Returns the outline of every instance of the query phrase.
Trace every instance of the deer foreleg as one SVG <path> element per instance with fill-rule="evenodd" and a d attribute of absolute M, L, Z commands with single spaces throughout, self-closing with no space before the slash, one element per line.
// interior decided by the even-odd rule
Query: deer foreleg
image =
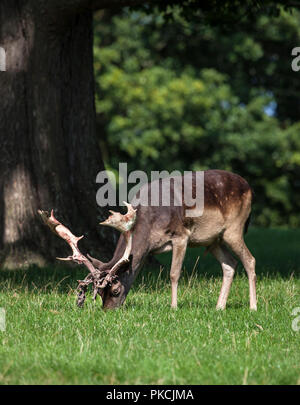
<path fill-rule="evenodd" d="M 181 271 L 182 266 L 185 255 L 187 244 L 187 240 L 183 240 L 185 241 L 180 241 L 172 242 L 173 247 L 172 260 L 170 275 L 171 281 L 171 292 L 172 290 L 171 307 L 173 308 L 177 308 L 177 295 L 178 281 L 180 277 Z"/>

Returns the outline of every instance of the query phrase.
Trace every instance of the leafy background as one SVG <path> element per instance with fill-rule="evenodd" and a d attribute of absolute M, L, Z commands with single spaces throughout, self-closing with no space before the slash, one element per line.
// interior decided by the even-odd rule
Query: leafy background
<path fill-rule="evenodd" d="M 233 171 L 246 178 L 255 192 L 253 222 L 259 226 L 279 226 L 298 227 L 300 223 L 300 74 L 291 69 L 291 50 L 300 44 L 299 12 L 280 11 L 280 16 L 258 15 L 254 22 L 250 19 L 224 27 L 195 19 L 188 20 L 180 13 L 173 10 L 171 20 L 167 14 L 157 10 L 150 15 L 142 11 L 132 11 L 125 9 L 120 13 L 98 12 L 94 17 L 94 43 L 97 125 L 98 140 L 107 168 L 117 173 L 119 162 L 128 162 L 128 170 L 143 170 L 148 173 L 152 170 L 202 170 L 215 168 Z"/>

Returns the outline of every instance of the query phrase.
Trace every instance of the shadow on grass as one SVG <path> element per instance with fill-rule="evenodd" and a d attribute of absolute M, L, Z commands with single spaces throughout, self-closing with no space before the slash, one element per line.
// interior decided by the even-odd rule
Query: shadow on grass
<path fill-rule="evenodd" d="M 37 291 L 38 292 L 43 291 L 43 293 L 52 293 L 54 289 L 57 293 L 66 293 L 73 289 L 76 289 L 78 284 L 77 280 L 84 278 L 87 274 L 86 269 L 79 267 L 58 266 L 48 267 L 39 267 L 34 265 L 25 269 L 11 270 L 0 270 L 0 290 L 15 289 L 27 290 L 31 292 Z"/>
<path fill-rule="evenodd" d="M 32 292 L 41 290 L 45 293 L 51 293 L 55 290 L 58 293 L 67 293 L 77 288 L 77 280 L 83 279 L 87 274 L 86 269 L 81 267 L 75 268 L 58 266 L 56 267 L 46 267 L 30 266 L 29 268 L 18 270 L 0 270 L 0 291 L 17 289 L 26 290 Z M 146 267 L 142 269 L 135 282 L 132 288 L 132 292 L 141 291 L 147 294 L 162 290 L 170 287 L 169 270 L 169 266 L 166 265 L 159 268 L 152 268 Z M 214 280 L 222 281 L 222 272 L 219 263 L 208 266 L 198 266 L 189 270 L 186 266 L 182 273 L 180 283 L 188 285 L 192 281 L 208 283 Z M 299 271 L 297 275 L 291 267 L 290 271 L 275 271 L 270 268 L 263 271 L 257 271 L 258 281 L 266 278 L 277 279 L 275 278 L 288 279 L 292 277 L 299 278 Z M 238 265 L 237 274 L 247 276 L 242 265 Z"/>
<path fill-rule="evenodd" d="M 277 278 L 288 279 L 292 277 L 299 278 L 300 272 L 300 256 L 299 252 L 300 230 L 262 229 L 252 228 L 246 236 L 246 242 L 256 260 L 256 270 L 258 281 L 264 278 Z M 65 293 L 77 288 L 77 280 L 82 279 L 88 274 L 86 268 L 79 266 L 68 266 L 54 265 L 41 268 L 33 266 L 23 270 L 0 270 L 0 291 L 6 289 L 26 289 L 30 291 L 41 290 L 45 293 L 50 293 L 54 290 L 59 293 Z M 204 248 L 189 248 L 183 266 L 181 282 L 187 282 L 196 275 L 199 280 L 221 279 L 222 275 L 221 267 L 212 255 L 204 255 Z M 165 288 L 166 282 L 169 286 L 169 275 L 171 260 L 171 252 L 155 256 L 161 265 L 153 266 L 146 266 L 141 270 L 133 287 L 133 291 L 139 290 L 144 287 L 146 293 Z M 240 262 L 236 274 L 246 274 Z"/>

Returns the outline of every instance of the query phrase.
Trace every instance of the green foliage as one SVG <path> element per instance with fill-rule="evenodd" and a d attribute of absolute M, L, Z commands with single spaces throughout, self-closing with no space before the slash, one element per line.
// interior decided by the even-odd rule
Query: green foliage
<path fill-rule="evenodd" d="M 121 15 L 111 16 L 100 14 L 95 17 L 95 64 L 97 95 L 96 100 L 100 141 L 107 167 L 117 170 L 119 162 L 128 162 L 130 170 L 199 170 L 217 168 L 237 172 L 248 180 L 255 193 L 254 207 L 255 211 L 254 220 L 259 226 L 284 225 L 296 227 L 300 225 L 300 183 L 297 179 L 300 172 L 300 123 L 295 118 L 300 110 L 299 101 L 294 105 L 286 95 L 294 91 L 300 84 L 296 73 L 292 71 L 289 58 L 279 59 L 296 45 L 295 38 L 300 40 L 299 13 L 282 12 L 278 19 L 263 15 L 255 20 L 255 26 L 245 23 L 239 32 L 223 31 L 220 27 L 192 22 L 187 23 L 180 14 L 174 13 L 172 22 L 167 22 L 166 17 L 158 12 L 150 15 L 139 12 L 130 13 L 125 10 Z M 273 77 L 283 79 L 283 86 L 280 80 L 272 81 Z"/>

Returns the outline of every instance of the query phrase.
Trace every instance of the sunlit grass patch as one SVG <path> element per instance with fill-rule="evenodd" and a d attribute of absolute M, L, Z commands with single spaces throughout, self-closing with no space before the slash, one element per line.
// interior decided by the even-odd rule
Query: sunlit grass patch
<path fill-rule="evenodd" d="M 123 307 L 114 311 L 102 312 L 100 299 L 94 303 L 90 294 L 84 308 L 78 309 L 75 304 L 76 280 L 84 276 L 86 270 L 79 268 L 31 268 L 26 271 L 10 272 L 0 272 L 0 306 L 6 309 L 6 332 L 0 332 L 0 384 L 298 384 L 300 378 L 299 333 L 292 329 L 292 308 L 300 307 L 299 282 L 300 257 L 296 253 L 300 232 L 261 230 L 253 229 L 247 238 L 247 243 L 257 260 L 258 289 L 258 312 L 249 312 L 248 282 L 243 269 L 239 266 L 228 301 L 227 311 L 216 311 L 215 307 L 221 285 L 221 271 L 217 262 L 209 255 L 204 258 L 202 250 L 194 249 L 188 252 L 179 286 L 178 309 L 173 311 L 170 307 L 169 256 L 158 257 L 162 267 L 145 268 L 139 276 Z"/>

